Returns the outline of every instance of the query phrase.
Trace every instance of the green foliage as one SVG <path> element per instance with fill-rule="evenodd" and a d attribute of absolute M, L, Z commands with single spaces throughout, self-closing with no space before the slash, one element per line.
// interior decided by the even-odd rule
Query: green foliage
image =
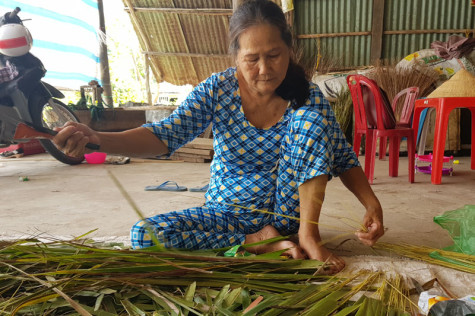
<path fill-rule="evenodd" d="M 111 85 L 114 104 L 119 105 L 130 101 L 140 103 L 148 101 L 145 83 L 145 67 L 144 56 L 141 51 L 137 36 L 130 22 L 130 18 L 123 10 L 123 5 L 122 1 L 109 0 L 106 4 L 107 8 L 106 13 L 111 15 L 106 16 L 107 26 L 107 34 L 108 56 L 110 71 Z M 152 74 L 150 77 L 150 83 L 152 87 L 157 84 Z"/>
<path fill-rule="evenodd" d="M 387 300 L 363 298 L 356 301 L 350 301 L 356 293 L 361 292 L 377 294 L 374 289 L 381 283 L 385 293 L 397 287 L 397 291 L 390 295 L 384 294 L 381 298 L 397 295 L 405 302 L 407 298 L 399 294 L 404 292 L 400 285 L 388 280 L 383 273 L 362 271 L 344 276 L 328 276 L 320 274 L 323 263 L 313 260 L 268 259 L 261 256 L 231 258 L 217 256 L 216 251 L 181 251 L 156 247 L 154 251 L 132 250 L 115 245 L 95 242 L 78 238 L 70 241 L 58 240 L 38 240 L 34 239 L 0 243 L 0 315 L 138 315 L 334 315 L 387 315 L 406 315 L 404 309 L 411 310 L 407 302 L 397 308 Z M 381 311 L 375 314 L 368 311 Z"/>
<path fill-rule="evenodd" d="M 128 88 L 126 83 L 122 81 L 120 83 L 118 79 L 116 79 L 116 82 L 111 84 L 112 88 L 112 92 L 114 104 L 123 104 L 129 101 L 134 102 L 143 102 L 143 98 L 138 97 L 138 94 L 136 90 L 129 87 Z"/>
<path fill-rule="evenodd" d="M 91 114 L 91 119 L 94 121 L 98 121 L 103 118 L 104 107 L 102 101 L 96 101 L 96 104 L 93 104 L 92 98 L 88 95 L 84 96 L 86 97 L 80 97 L 78 101 L 75 103 L 72 102 L 68 103 L 68 107 L 72 109 L 73 111 L 78 110 L 90 110 Z"/>

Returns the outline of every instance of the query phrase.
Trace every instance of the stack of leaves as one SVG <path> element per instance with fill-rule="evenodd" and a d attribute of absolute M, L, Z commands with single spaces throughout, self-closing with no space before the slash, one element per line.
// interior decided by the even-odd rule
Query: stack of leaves
<path fill-rule="evenodd" d="M 124 249 L 116 245 L 95 243 L 82 240 L 31 240 L 0 243 L 0 315 L 64 315 L 69 314 L 110 316 L 115 315 L 342 315 L 407 315 L 414 307 L 407 297 L 407 290 L 400 277 L 387 277 L 383 273 L 361 271 L 345 276 L 326 276 L 321 274 L 323 263 L 315 260 L 291 260 L 280 258 L 281 252 L 247 257 L 220 257 L 213 251 L 172 251 L 156 246 L 141 250 Z M 354 302 L 356 293 L 359 298 Z"/>

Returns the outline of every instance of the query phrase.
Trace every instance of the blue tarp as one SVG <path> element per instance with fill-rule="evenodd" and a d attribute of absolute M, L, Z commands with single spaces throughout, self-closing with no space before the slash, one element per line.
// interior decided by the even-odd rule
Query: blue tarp
<path fill-rule="evenodd" d="M 19 16 L 24 20 L 24 24 L 30 31 L 33 38 L 33 46 L 31 53 L 41 59 L 47 70 L 44 80 L 57 87 L 78 90 L 81 85 L 87 85 L 89 81 L 94 80 L 100 81 L 100 64 L 99 53 L 100 41 L 98 4 L 96 0 L 0 0 L 0 15 L 10 11 L 19 6 L 21 10 Z"/>

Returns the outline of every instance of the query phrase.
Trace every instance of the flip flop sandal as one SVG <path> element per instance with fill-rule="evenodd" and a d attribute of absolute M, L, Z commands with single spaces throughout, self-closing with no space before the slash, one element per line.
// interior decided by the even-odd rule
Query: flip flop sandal
<path fill-rule="evenodd" d="M 188 189 L 184 186 L 179 186 L 176 182 L 172 181 L 167 181 L 157 186 L 146 186 L 145 189 L 147 191 L 185 191 Z"/>
<path fill-rule="evenodd" d="M 204 185 L 206 186 L 200 187 L 190 188 L 189 191 L 192 192 L 207 192 L 209 187 L 209 184 Z"/>

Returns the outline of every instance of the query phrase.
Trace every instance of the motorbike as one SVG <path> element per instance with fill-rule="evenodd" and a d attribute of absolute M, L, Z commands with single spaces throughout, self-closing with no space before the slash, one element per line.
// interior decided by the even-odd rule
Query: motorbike
<path fill-rule="evenodd" d="M 40 132 L 46 132 L 51 135 L 55 135 L 54 128 L 63 126 L 68 121 L 79 122 L 78 118 L 67 106 L 59 100 L 65 96 L 57 89 L 42 80 L 46 73 L 46 69 L 38 58 L 29 52 L 32 40 L 28 30 L 24 27 L 23 22 L 17 14 L 22 10 L 17 7 L 13 11 L 5 13 L 0 19 L 0 30 L 9 28 L 0 33 L 0 68 L 8 66 L 11 71 L 17 74 L 13 79 L 0 83 L 0 147 L 5 147 L 14 144 L 29 141 L 24 139 L 17 139 L 15 133 L 19 124 L 25 124 Z M 39 141 L 46 151 L 62 163 L 73 165 L 81 163 L 84 158 L 71 157 L 62 152 L 48 137 L 38 137 Z M 24 33 L 24 37 L 11 36 L 12 31 L 18 30 Z M 94 144 L 88 144 L 90 148 L 94 149 Z M 6 34 L 10 34 L 8 39 L 3 38 Z M 9 50 L 8 47 L 16 47 Z"/>

